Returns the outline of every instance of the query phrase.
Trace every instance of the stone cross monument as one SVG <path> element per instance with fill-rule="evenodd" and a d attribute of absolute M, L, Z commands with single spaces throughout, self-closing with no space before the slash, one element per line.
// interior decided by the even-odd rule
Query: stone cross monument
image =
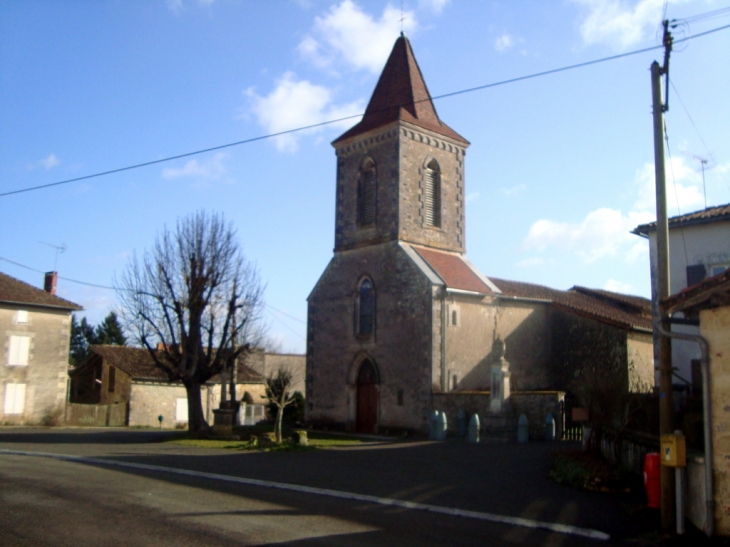
<path fill-rule="evenodd" d="M 498 335 L 493 343 L 491 354 L 491 375 L 490 379 L 491 391 L 490 411 L 494 413 L 500 413 L 504 402 L 510 395 L 510 384 L 509 380 L 510 376 L 509 368 L 509 364 L 504 358 L 506 346 L 503 340 Z"/>

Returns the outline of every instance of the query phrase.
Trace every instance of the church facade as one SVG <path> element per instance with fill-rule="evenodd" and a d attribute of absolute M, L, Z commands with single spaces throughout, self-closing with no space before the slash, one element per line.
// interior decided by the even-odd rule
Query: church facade
<path fill-rule="evenodd" d="M 512 390 L 555 389 L 549 320 L 551 300 L 521 296 L 513 286 L 505 293 L 466 260 L 464 159 L 469 142 L 439 119 L 408 40 L 402 35 L 396 42 L 361 121 L 333 142 L 337 159 L 335 245 L 333 257 L 308 298 L 307 369 L 306 384 L 307 420 L 316 424 L 334 424 L 370 434 L 386 428 L 427 429 L 435 395 L 453 392 L 489 392 L 492 344 L 498 339 L 507 341 L 506 357 L 512 364 Z"/>

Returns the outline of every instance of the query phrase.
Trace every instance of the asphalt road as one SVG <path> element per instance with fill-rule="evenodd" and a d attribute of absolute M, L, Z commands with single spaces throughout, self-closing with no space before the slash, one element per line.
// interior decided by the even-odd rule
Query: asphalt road
<path fill-rule="evenodd" d="M 628 495 L 584 492 L 555 484 L 546 478 L 553 450 L 573 447 L 562 443 L 483 443 L 475 446 L 462 442 L 376 442 L 362 447 L 304 452 L 239 452 L 190 448 L 156 442 L 165 435 L 154 431 L 0 428 L 0 450 L 25 451 L 83 456 L 123 464 L 122 468 L 92 462 L 0 453 L 0 545 L 76 546 L 311 545 L 535 545 L 554 546 L 651 544 L 655 515 L 642 507 L 641 500 Z M 437 506 L 440 513 L 285 489 L 128 466 L 148 465 L 356 494 Z M 472 518 L 472 514 L 514 517 L 608 533 L 612 539 L 606 542 L 578 535 Z M 451 509 L 469 513 L 465 517 L 443 513 Z"/>

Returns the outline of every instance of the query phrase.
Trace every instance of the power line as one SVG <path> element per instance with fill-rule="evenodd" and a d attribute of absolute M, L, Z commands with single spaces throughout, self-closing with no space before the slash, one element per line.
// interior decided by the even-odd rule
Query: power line
<path fill-rule="evenodd" d="M 126 289 L 103 285 L 82 281 L 72 279 L 60 276 L 58 276 L 59 279 L 77 284 L 108 290 L 118 291 L 120 290 L 124 291 Z M 263 305 L 268 308 L 291 319 L 303 324 L 306 326 L 307 322 L 274 307 L 264 302 Z M 31 271 L 39 273 L 47 273 L 37 269 L 0 256 L 0 260 Z"/>
<path fill-rule="evenodd" d="M 361 113 L 291 129 L 259 136 L 203 149 L 105 171 L 84 176 L 26 188 L 0 193 L 0 197 L 4 197 L 27 192 L 49 188 L 140 168 L 214 151 L 268 139 L 328 125 L 361 117 L 365 113 Z M 665 47 L 662 44 L 637 50 L 567 66 L 531 74 L 452 92 L 417 101 L 415 103 L 431 100 L 437 100 L 536 78 L 623 58 L 647 52 Z M 675 44 L 730 28 L 730 24 L 677 40 Z"/>
<path fill-rule="evenodd" d="M 706 143 L 687 107 L 684 102 L 675 85 L 673 81 L 670 79 L 670 83 L 683 109 L 695 130 L 703 145 L 707 153 L 713 161 L 716 161 L 713 156 Z M 717 170 L 720 177 L 726 185 L 730 190 L 730 185 L 723 175 L 721 170 Z M 730 7 L 726 9 L 730 11 Z M 704 171 L 703 176 L 704 178 Z"/>

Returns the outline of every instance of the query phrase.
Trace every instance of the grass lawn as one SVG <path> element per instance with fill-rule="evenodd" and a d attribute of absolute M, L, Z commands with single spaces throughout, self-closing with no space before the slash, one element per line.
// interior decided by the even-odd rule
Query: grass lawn
<path fill-rule="evenodd" d="M 237 450 L 268 451 L 303 451 L 324 448 L 356 446 L 363 443 L 363 440 L 352 437 L 333 435 L 322 432 L 308 431 L 308 446 L 295 445 L 292 440 L 293 430 L 285 427 L 283 433 L 284 442 L 280 445 L 261 447 L 253 445 L 247 440 L 252 436 L 265 434 L 273 432 L 273 427 L 268 425 L 256 426 L 234 428 L 233 434 L 241 436 L 242 440 L 197 439 L 189 436 L 163 441 L 170 444 L 202 448 L 213 448 Z"/>

